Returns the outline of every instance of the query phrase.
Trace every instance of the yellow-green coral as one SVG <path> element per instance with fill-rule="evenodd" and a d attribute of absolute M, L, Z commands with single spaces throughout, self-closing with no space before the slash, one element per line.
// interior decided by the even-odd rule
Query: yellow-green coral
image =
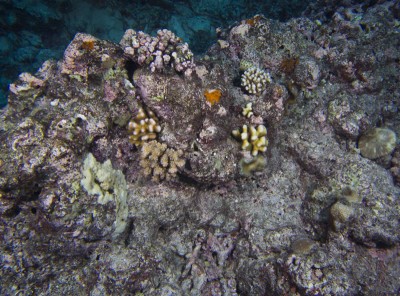
<path fill-rule="evenodd" d="M 255 156 L 257 157 L 249 158 L 250 159 L 243 158 L 240 160 L 239 165 L 241 174 L 245 176 L 249 176 L 254 172 L 263 170 L 266 164 L 266 161 L 264 157 L 260 155 Z"/>
<path fill-rule="evenodd" d="M 129 139 L 131 143 L 137 146 L 141 146 L 144 142 L 156 139 L 157 133 L 161 132 L 161 127 L 158 122 L 156 115 L 150 110 L 146 111 L 142 108 L 140 108 L 138 113 L 136 117 L 129 122 L 128 127 L 128 131 L 130 134 Z"/>
<path fill-rule="evenodd" d="M 267 128 L 263 125 L 258 125 L 256 129 L 253 125 L 249 127 L 247 125 L 243 125 L 242 130 L 237 129 L 232 131 L 232 135 L 237 139 L 242 141 L 242 150 L 250 150 L 253 156 L 257 156 L 259 152 L 264 152 L 267 150 L 268 142 L 266 137 L 267 133 Z"/>
<path fill-rule="evenodd" d="M 165 180 L 169 180 L 173 179 L 176 175 L 179 169 L 183 167 L 185 163 L 182 150 L 177 150 L 170 148 L 168 148 L 166 144 L 155 141 L 150 141 L 143 144 L 141 152 L 141 158 L 140 165 L 142 166 L 144 174 L 147 176 L 151 175 L 153 181 L 158 182 Z"/>
<path fill-rule="evenodd" d="M 245 107 L 243 107 L 242 114 L 244 116 L 248 118 L 249 118 L 254 115 L 252 111 L 252 103 L 250 102 L 251 103 L 247 103 Z"/>
<path fill-rule="evenodd" d="M 240 62 L 240 69 L 241 71 L 245 71 L 250 68 L 254 66 L 254 65 L 251 61 L 245 60 L 242 59 Z"/>

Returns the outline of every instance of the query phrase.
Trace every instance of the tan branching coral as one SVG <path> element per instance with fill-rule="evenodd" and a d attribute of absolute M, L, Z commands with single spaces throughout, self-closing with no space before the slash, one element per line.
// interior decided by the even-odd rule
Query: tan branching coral
<path fill-rule="evenodd" d="M 154 113 L 150 110 L 146 111 L 142 108 L 140 108 L 138 113 L 136 117 L 131 120 L 128 125 L 128 132 L 130 133 L 129 140 L 131 143 L 137 146 L 141 146 L 144 142 L 156 139 L 157 133 L 161 132 L 161 127 L 158 122 L 158 119 Z"/>
<path fill-rule="evenodd" d="M 150 141 L 143 144 L 141 152 L 141 158 L 140 165 L 142 166 L 144 174 L 147 176 L 151 175 L 153 181 L 158 182 L 165 180 L 170 180 L 176 177 L 177 171 L 184 166 L 185 162 L 182 150 L 177 150 L 170 148 L 168 148 L 166 144 L 155 141 Z"/>
<path fill-rule="evenodd" d="M 253 125 L 249 127 L 244 124 L 241 130 L 237 129 L 232 131 L 232 135 L 237 139 L 242 141 L 242 150 L 250 150 L 252 155 L 253 156 L 257 156 L 259 152 L 263 152 L 267 151 L 268 141 L 266 137 L 267 133 L 267 128 L 263 125 L 258 125 L 256 129 Z"/>

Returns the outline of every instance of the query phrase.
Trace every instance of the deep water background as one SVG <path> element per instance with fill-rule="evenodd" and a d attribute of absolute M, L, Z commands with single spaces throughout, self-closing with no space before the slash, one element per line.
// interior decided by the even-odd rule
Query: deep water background
<path fill-rule="evenodd" d="M 292 17 L 300 16 L 307 6 L 312 0 L 277 0 L 273 1 L 223 0 L 194 0 L 190 1 L 162 0 L 140 1 L 95 0 L 78 1 L 64 0 L 0 0 L 0 21 L 1 25 L 0 44 L 1 67 L 0 82 L 0 108 L 7 104 L 8 85 L 17 79 L 18 75 L 23 72 L 35 73 L 45 60 L 52 59 L 60 59 L 66 47 L 77 32 L 83 32 L 91 34 L 99 38 L 118 42 L 126 29 L 131 28 L 153 34 L 160 28 L 166 28 L 171 30 L 188 43 L 195 54 L 203 54 L 210 45 L 216 41 L 215 29 L 219 27 L 227 28 L 243 19 L 251 17 L 257 14 L 263 14 L 269 18 L 284 21 Z"/>

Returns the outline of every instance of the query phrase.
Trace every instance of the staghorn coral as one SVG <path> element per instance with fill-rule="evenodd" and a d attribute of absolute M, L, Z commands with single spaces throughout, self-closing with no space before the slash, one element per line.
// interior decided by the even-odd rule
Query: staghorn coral
<path fill-rule="evenodd" d="M 266 88 L 267 83 L 271 83 L 271 79 L 270 75 L 263 70 L 261 70 L 255 67 L 249 67 L 243 74 L 241 78 L 241 85 L 245 88 L 248 93 L 253 94 L 260 95 Z"/>
<path fill-rule="evenodd" d="M 152 37 L 141 31 L 137 32 L 129 28 L 125 33 L 120 43 L 124 50 L 125 55 L 141 66 L 145 65 L 149 65 L 151 71 L 162 71 L 167 65 L 179 72 L 183 72 L 194 67 L 193 54 L 190 50 L 187 43 L 183 43 L 181 39 L 172 32 L 165 29 L 157 31 L 157 37 Z"/>
<path fill-rule="evenodd" d="M 259 152 L 265 152 L 268 145 L 268 141 L 266 137 L 267 133 L 267 128 L 263 125 L 258 125 L 256 129 L 253 125 L 249 127 L 247 125 L 243 125 L 242 130 L 237 129 L 232 131 L 232 135 L 237 139 L 242 141 L 242 150 L 250 150 L 252 155 L 253 156 L 257 156 Z"/>
<path fill-rule="evenodd" d="M 169 149 L 165 143 L 160 143 L 156 141 L 151 141 L 143 144 L 141 152 L 141 158 L 140 165 L 142 166 L 144 174 L 148 176 L 152 175 L 152 181 L 159 182 L 165 180 L 170 180 L 176 177 L 178 170 L 182 168 L 185 163 L 182 150 L 177 150 L 170 148 Z"/>
<path fill-rule="evenodd" d="M 150 110 L 146 111 L 142 108 L 140 108 L 138 113 L 136 117 L 128 123 L 128 131 L 131 135 L 129 137 L 129 141 L 133 144 L 137 146 L 141 146 L 144 141 L 154 140 L 159 132 L 161 131 L 161 127 L 158 123 L 158 119 L 154 113 Z"/>

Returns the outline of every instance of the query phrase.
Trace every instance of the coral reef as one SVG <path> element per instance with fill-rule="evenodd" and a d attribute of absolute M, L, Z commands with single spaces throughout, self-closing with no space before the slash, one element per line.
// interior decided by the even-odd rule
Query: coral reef
<path fill-rule="evenodd" d="M 228 26 L 239 19 L 242 15 L 251 15 L 258 12 L 280 20 L 301 15 L 309 0 L 300 3 L 296 0 L 290 0 L 284 3 L 264 3 L 256 6 L 245 0 L 238 0 L 234 2 L 222 1 L 217 2 L 208 0 L 199 2 L 194 1 L 182 2 L 177 6 L 172 1 L 136 2 L 124 0 L 118 3 L 114 0 L 97 2 L 92 0 L 87 0 L 67 3 L 63 0 L 57 0 L 49 2 L 26 0 L 11 0 L 2 2 L 0 11 L 4 33 L 0 38 L 0 52 L 3 57 L 0 61 L 3 70 L 0 76 L 0 108 L 7 103 L 8 86 L 20 72 L 31 72 L 37 70 L 46 59 L 60 59 L 72 36 L 78 32 L 83 32 L 91 34 L 101 39 L 117 42 L 123 34 L 128 23 L 131 28 L 143 28 L 147 32 L 156 33 L 159 28 L 168 28 L 189 43 L 192 50 L 197 54 L 204 54 L 216 38 L 216 28 Z"/>
<path fill-rule="evenodd" d="M 142 64 L 124 51 L 124 46 L 80 33 L 70 42 L 61 61 L 47 61 L 36 73 L 20 75 L 13 83 L 8 106 L 0 112 L 0 238 L 0 294 L 9 295 L 281 295 L 397 295 L 399 290 L 400 258 L 400 188 L 398 183 L 399 145 L 393 150 L 384 148 L 385 155 L 370 159 L 360 154 L 362 136 L 378 127 L 392 130 L 383 138 L 392 141 L 400 132 L 399 91 L 398 8 L 392 1 L 372 1 L 368 5 L 342 1 L 333 11 L 323 11 L 320 20 L 304 17 L 281 22 L 259 16 L 245 20 L 230 28 L 217 30 L 219 40 L 184 73 L 178 72 L 167 63 L 160 72 L 149 67 L 154 60 Z M 245 93 L 240 85 L 241 65 L 264 68 L 273 78 L 258 95 Z M 221 90 L 221 99 L 211 107 L 204 95 L 204 90 Z M 135 129 L 141 137 L 156 130 L 162 127 L 155 140 L 129 139 Z M 157 38 L 145 34 L 148 45 Z"/>

